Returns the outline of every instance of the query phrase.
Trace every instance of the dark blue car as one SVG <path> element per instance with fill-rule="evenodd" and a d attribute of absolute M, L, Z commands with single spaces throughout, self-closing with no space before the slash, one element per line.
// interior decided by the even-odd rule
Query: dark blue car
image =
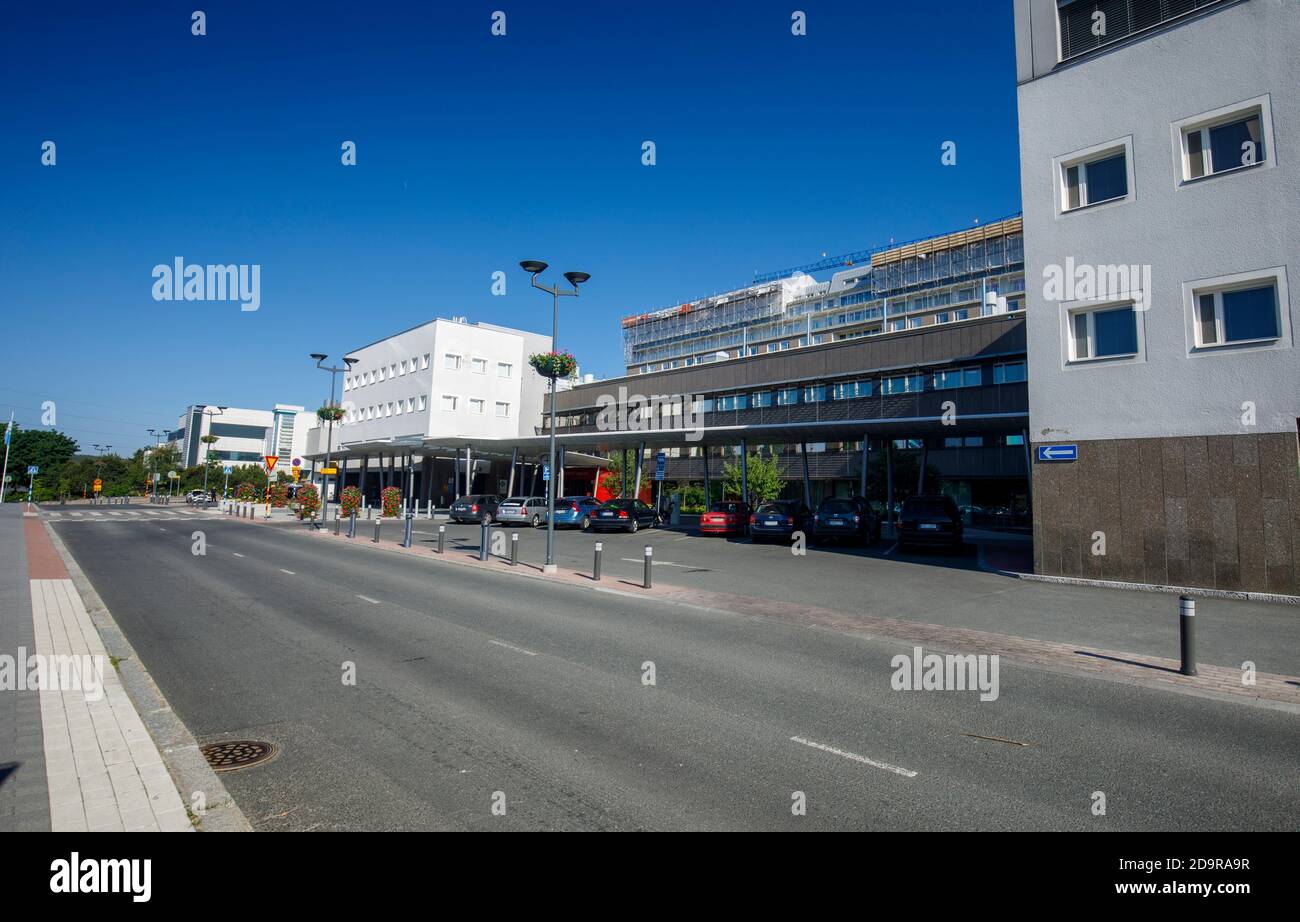
<path fill-rule="evenodd" d="M 558 497 L 555 501 L 555 527 L 565 526 L 578 527 L 585 531 L 589 529 L 591 525 L 593 511 L 599 508 L 602 504 L 591 496 Z"/>

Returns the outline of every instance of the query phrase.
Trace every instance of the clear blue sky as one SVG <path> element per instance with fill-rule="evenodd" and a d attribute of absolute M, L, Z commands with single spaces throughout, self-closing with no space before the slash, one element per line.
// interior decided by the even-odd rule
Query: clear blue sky
<path fill-rule="evenodd" d="M 842 2 L 470 3 L 187 2 L 110 4 L 45 1 L 10 6 L 0 36 L 4 107 L 0 107 L 0 344 L 0 411 L 37 426 L 42 400 L 56 400 L 59 426 L 82 443 L 107 442 L 123 453 L 147 443 L 146 427 L 172 426 L 188 402 L 264 407 L 280 402 L 319 406 L 329 377 L 311 366 L 310 351 L 335 355 L 440 315 L 542 330 L 549 329 L 549 297 L 530 289 L 516 262 L 530 257 L 593 274 L 580 299 L 563 301 L 560 346 L 573 349 L 585 372 L 621 374 L 620 316 L 748 284 L 754 275 L 833 254 L 970 226 L 1020 209 L 1011 3 L 1007 0 L 937 0 L 931 3 Z M 154 302 L 151 269 L 178 256 L 195 263 L 259 263 L 262 308 L 242 313 L 233 302 Z M 791 10 L 807 11 L 808 35 L 791 35 Z M 207 36 L 191 36 L 190 12 L 207 12 Z M 357 166 L 339 164 L 344 140 L 357 142 Z M 940 165 L 941 144 L 957 142 L 957 166 Z M 507 271 L 508 295 L 492 296 L 491 274 Z M 45 140 L 57 143 L 57 167 L 39 163 Z M 507 14 L 505 37 L 489 34 L 495 8 Z M 657 143 L 657 166 L 640 164 L 645 139 Z"/>

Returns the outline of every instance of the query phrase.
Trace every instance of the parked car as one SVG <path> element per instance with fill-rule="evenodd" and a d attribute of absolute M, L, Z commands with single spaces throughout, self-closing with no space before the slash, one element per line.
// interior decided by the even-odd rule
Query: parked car
<path fill-rule="evenodd" d="M 184 496 L 186 503 L 191 504 L 204 503 L 208 501 L 209 495 L 206 491 L 199 489 L 189 491 Z"/>
<path fill-rule="evenodd" d="M 757 543 L 775 539 L 780 539 L 788 542 L 795 532 L 804 530 L 809 516 L 809 510 L 801 501 L 787 500 L 761 503 L 749 517 L 749 530 L 752 540 Z"/>
<path fill-rule="evenodd" d="M 494 520 L 501 498 L 496 495 L 483 494 L 464 496 L 454 502 L 450 508 L 449 516 L 452 521 L 460 523 L 470 522 L 491 524 Z"/>
<path fill-rule="evenodd" d="M 960 548 L 964 542 L 963 526 L 961 513 L 952 497 L 940 495 L 921 495 L 908 498 L 903 502 L 897 530 L 900 551 L 918 545 Z"/>
<path fill-rule="evenodd" d="M 597 531 L 619 529 L 634 533 L 641 527 L 653 527 L 659 524 L 659 516 L 652 507 L 638 499 L 614 499 L 603 504 L 592 514 L 591 529 Z"/>
<path fill-rule="evenodd" d="M 591 527 L 593 512 L 600 508 L 601 502 L 590 496 L 570 496 L 556 499 L 555 520 L 556 527 L 565 526 L 576 526 L 585 531 Z"/>
<path fill-rule="evenodd" d="M 700 519 L 699 529 L 702 534 L 713 535 L 743 535 L 747 530 L 750 513 L 749 505 L 739 501 L 722 501 L 713 503 Z"/>
<path fill-rule="evenodd" d="M 847 540 L 867 545 L 879 537 L 879 522 L 874 512 L 864 498 L 829 497 L 822 500 L 813 516 L 811 529 L 813 541 L 819 543 L 831 540 Z"/>
<path fill-rule="evenodd" d="M 542 523 L 545 519 L 547 514 L 547 500 L 543 497 L 531 497 L 518 496 L 507 498 L 501 501 L 496 510 L 495 517 L 497 522 L 503 524 L 523 524 L 535 527 Z"/>

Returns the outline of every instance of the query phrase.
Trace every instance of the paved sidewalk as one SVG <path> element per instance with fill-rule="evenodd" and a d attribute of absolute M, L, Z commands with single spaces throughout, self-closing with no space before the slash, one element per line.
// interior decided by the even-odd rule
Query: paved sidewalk
<path fill-rule="evenodd" d="M 0 548 L 23 547 L 23 555 L 5 555 L 0 567 L 0 590 L 11 596 L 18 566 L 25 565 L 28 590 L 27 604 L 5 608 L 0 620 L 1 653 L 15 658 L 38 664 L 44 675 L 38 695 L 39 721 L 14 719 L 8 728 L 17 750 L 30 760 L 20 766 L 22 785 L 14 794 L 15 807 L 4 828 L 61 831 L 193 831 L 183 802 L 158 750 L 126 692 L 64 564 L 39 519 L 22 515 L 17 504 L 0 508 Z M 30 710 L 33 691 L 6 690 L 3 694 L 22 697 L 24 714 Z M 43 789 L 47 809 L 42 813 L 34 807 L 35 791 Z M 0 776 L 0 792 L 8 785 Z"/>

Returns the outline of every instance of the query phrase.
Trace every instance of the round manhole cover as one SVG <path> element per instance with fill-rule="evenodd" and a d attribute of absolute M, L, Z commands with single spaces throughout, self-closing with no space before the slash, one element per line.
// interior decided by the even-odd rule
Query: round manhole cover
<path fill-rule="evenodd" d="M 266 762 L 275 757 L 279 749 L 269 741 L 239 740 L 210 744 L 202 747 L 201 751 L 210 766 L 217 772 L 230 771 Z"/>

